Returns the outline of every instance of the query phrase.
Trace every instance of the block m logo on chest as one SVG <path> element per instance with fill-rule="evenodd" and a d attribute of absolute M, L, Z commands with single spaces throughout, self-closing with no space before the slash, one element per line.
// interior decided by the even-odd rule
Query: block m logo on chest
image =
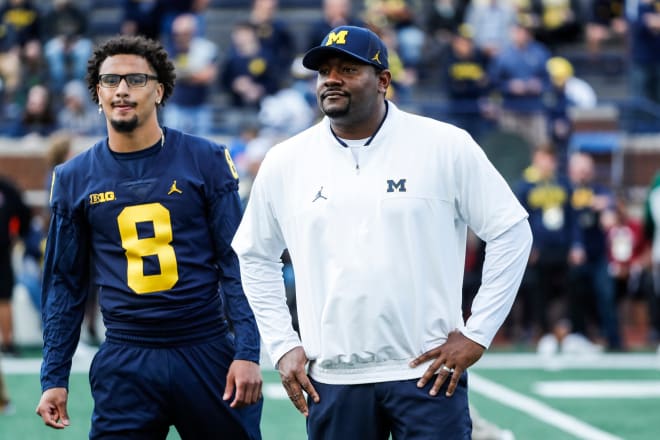
<path fill-rule="evenodd" d="M 400 192 L 406 192 L 406 179 L 400 179 L 396 182 L 392 179 L 388 179 L 387 182 L 387 192 L 389 193 L 397 191 Z"/>

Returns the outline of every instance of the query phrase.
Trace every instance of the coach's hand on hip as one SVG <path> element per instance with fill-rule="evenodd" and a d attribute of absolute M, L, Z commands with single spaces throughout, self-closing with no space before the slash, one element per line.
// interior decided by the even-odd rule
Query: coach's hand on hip
<path fill-rule="evenodd" d="M 306 399 L 303 390 L 312 398 L 314 402 L 318 403 L 320 399 L 318 394 L 307 376 L 306 367 L 308 360 L 302 347 L 296 347 L 281 357 L 277 365 L 281 378 L 282 383 L 290 399 L 296 408 L 304 415 L 308 416 L 308 408 Z"/>
<path fill-rule="evenodd" d="M 425 362 L 433 359 L 433 361 L 416 385 L 420 388 L 424 387 L 437 373 L 435 381 L 428 394 L 435 396 L 439 391 L 441 387 L 448 377 L 451 377 L 446 394 L 447 398 L 452 396 L 463 372 L 472 365 L 483 355 L 485 348 L 466 337 L 461 333 L 457 331 L 452 331 L 448 336 L 447 341 L 443 344 L 422 354 L 410 363 L 410 367 L 415 367 Z"/>

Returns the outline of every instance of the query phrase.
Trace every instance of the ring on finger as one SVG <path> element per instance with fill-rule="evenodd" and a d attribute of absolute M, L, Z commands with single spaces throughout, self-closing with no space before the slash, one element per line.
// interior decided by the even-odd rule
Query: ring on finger
<path fill-rule="evenodd" d="M 454 369 L 449 367 L 445 365 L 442 365 L 440 368 L 441 370 L 446 372 L 450 374 L 452 374 L 454 371 Z"/>
<path fill-rule="evenodd" d="M 295 393 L 297 394 L 293 394 L 289 396 L 292 400 L 296 400 L 302 396 L 302 394 L 300 393 Z"/>

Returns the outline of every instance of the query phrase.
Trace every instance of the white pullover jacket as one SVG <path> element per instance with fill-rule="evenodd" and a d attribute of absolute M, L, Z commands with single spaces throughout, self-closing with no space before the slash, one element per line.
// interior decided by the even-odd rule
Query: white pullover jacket
<path fill-rule="evenodd" d="M 471 137 L 464 131 L 449 124 L 403 112 L 390 102 L 388 115 L 372 142 L 360 150 L 358 159 L 333 136 L 328 119 L 273 147 L 266 155 L 254 183 L 244 217 L 232 243 L 241 264 L 243 286 L 258 323 L 266 349 L 274 363 L 294 347 L 302 345 L 310 362 L 310 374 L 317 381 L 334 384 L 353 384 L 420 378 L 428 364 L 412 369 L 407 364 L 417 356 L 445 342 L 449 332 L 457 330 L 487 348 L 510 310 L 522 277 L 532 241 L 525 212 L 506 183 Z M 467 225 L 488 244 L 483 284 L 473 304 L 471 318 L 464 324 L 461 308 Z M 289 250 L 295 273 L 297 303 L 301 340 L 294 331 L 285 300 L 280 258 L 285 247 Z"/>

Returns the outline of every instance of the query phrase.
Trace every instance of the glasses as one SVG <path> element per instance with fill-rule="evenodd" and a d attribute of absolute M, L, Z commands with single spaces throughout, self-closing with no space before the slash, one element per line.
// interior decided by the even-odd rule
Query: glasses
<path fill-rule="evenodd" d="M 158 80 L 157 76 L 141 73 L 130 73 L 125 75 L 113 74 L 102 74 L 98 77 L 100 86 L 107 88 L 117 88 L 123 79 L 124 79 L 129 88 L 146 86 L 148 80 Z"/>

